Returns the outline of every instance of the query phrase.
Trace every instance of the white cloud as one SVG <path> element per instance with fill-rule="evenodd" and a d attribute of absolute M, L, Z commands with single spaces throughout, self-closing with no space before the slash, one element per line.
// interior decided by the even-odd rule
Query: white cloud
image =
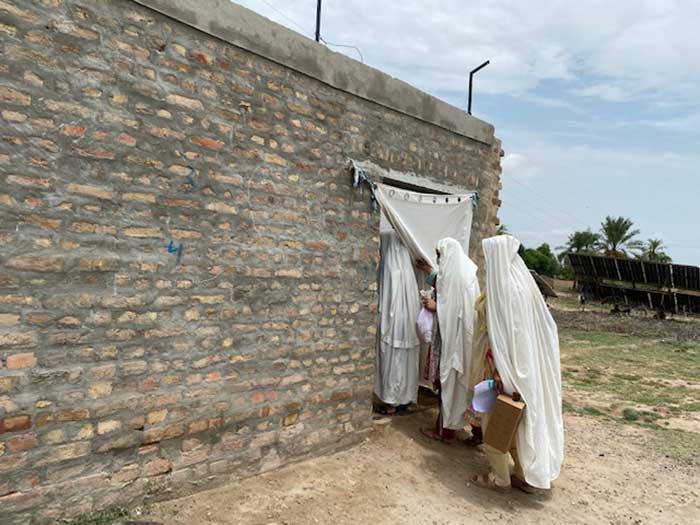
<path fill-rule="evenodd" d="M 638 124 L 662 130 L 677 131 L 695 131 L 700 130 L 700 112 L 689 113 L 681 116 L 669 118 L 661 118 L 653 120 L 643 120 L 636 124 Z"/>
<path fill-rule="evenodd" d="M 621 102 L 631 100 L 631 93 L 627 92 L 619 86 L 607 84 L 597 84 L 585 88 L 572 90 L 574 94 L 586 97 L 596 97 L 609 102 Z"/>
<path fill-rule="evenodd" d="M 518 179 L 528 179 L 533 177 L 538 174 L 539 170 L 537 166 L 533 165 L 527 155 L 519 153 L 507 153 L 503 158 L 501 163 L 503 174 L 507 177 L 512 177 Z"/>

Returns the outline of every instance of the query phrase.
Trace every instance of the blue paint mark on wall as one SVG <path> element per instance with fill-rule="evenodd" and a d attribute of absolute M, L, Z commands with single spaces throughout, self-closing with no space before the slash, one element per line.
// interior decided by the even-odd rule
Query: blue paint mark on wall
<path fill-rule="evenodd" d="M 190 165 L 186 166 L 190 171 L 190 173 L 185 176 L 187 182 L 190 186 L 190 187 L 187 191 L 188 193 L 192 191 L 196 186 L 196 185 L 193 179 L 195 172 L 194 168 Z"/>
<path fill-rule="evenodd" d="M 181 242 L 177 248 L 174 247 L 172 239 L 167 246 L 168 253 L 177 253 L 177 255 L 176 264 L 179 265 L 181 261 L 182 255 L 184 251 L 184 248 L 182 243 Z"/>

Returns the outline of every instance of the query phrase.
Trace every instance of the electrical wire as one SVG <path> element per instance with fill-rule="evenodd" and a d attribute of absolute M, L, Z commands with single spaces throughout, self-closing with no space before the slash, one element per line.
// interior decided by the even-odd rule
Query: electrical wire
<path fill-rule="evenodd" d="M 331 42 L 326 41 L 324 38 L 320 37 L 321 41 L 328 46 L 346 48 L 350 48 L 356 50 L 359 55 L 360 59 L 361 62 L 364 63 L 364 58 L 362 53 L 359 47 L 353 45 L 343 44 L 339 44 Z"/>
<path fill-rule="evenodd" d="M 287 15 L 282 11 L 266 0 L 257 0 L 264 4 L 274 11 L 279 15 L 286 20 L 291 23 L 299 29 L 301 33 L 307 36 L 314 35 L 310 32 L 306 32 L 308 31 L 302 27 L 298 22 L 291 17 Z"/>
<path fill-rule="evenodd" d="M 305 30 L 298 22 L 275 6 L 267 0 L 257 0 L 264 4 L 274 11 L 279 15 L 299 29 L 303 34 L 312 38 L 316 36 Z M 331 42 L 326 40 L 322 37 L 319 37 L 321 42 L 330 47 L 354 49 L 358 54 L 362 63 L 364 63 L 364 57 L 359 47 L 349 44 L 343 44 Z"/>
<path fill-rule="evenodd" d="M 587 221 L 583 221 L 578 217 L 569 212 L 556 207 L 551 205 L 551 203 L 547 202 L 546 203 L 552 211 L 556 212 L 563 217 L 566 216 L 567 220 L 572 219 L 579 223 L 586 224 Z M 506 179 L 514 182 L 532 193 L 537 196 L 544 201 L 548 201 L 549 199 L 544 197 L 543 195 L 528 185 L 514 177 L 509 175 Z"/>

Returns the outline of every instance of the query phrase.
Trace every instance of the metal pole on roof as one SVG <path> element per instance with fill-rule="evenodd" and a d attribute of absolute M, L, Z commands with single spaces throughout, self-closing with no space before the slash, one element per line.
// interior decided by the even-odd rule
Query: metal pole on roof
<path fill-rule="evenodd" d="M 317 0 L 316 28 L 315 37 L 316 42 L 320 42 L 321 13 L 322 1 L 322 0 Z"/>
<path fill-rule="evenodd" d="M 471 115 L 472 113 L 471 109 L 472 107 L 472 95 L 473 79 L 473 75 L 480 70 L 490 64 L 490 60 L 487 60 L 476 68 L 470 71 L 469 76 L 469 80 L 468 103 L 468 114 Z M 321 1 L 319 0 L 319 5 Z"/>

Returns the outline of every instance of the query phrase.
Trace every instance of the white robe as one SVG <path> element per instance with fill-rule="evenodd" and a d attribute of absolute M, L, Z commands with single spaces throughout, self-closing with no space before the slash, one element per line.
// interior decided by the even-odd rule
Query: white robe
<path fill-rule="evenodd" d="M 483 240 L 486 263 L 486 300 L 488 332 L 495 363 L 507 393 L 519 392 L 527 405 L 516 435 L 516 446 L 526 482 L 536 487 L 548 489 L 559 474 L 564 452 L 559 342 L 556 325 L 531 274 L 518 254 L 519 241 L 507 234 Z"/>
<path fill-rule="evenodd" d="M 394 230 L 381 232 L 381 259 L 379 273 L 378 335 L 377 340 L 375 385 L 375 393 L 383 402 L 393 405 L 406 404 L 417 401 L 418 387 L 420 342 L 416 332 L 416 321 L 420 308 L 420 296 L 412 261 L 408 251 Z"/>
<path fill-rule="evenodd" d="M 440 374 L 442 409 L 442 424 L 445 429 L 462 429 L 465 425 L 465 414 L 468 407 L 468 386 L 475 318 L 475 302 L 480 294 L 477 276 L 477 267 L 465 253 L 463 249 L 455 239 L 446 238 L 439 241 L 437 246 L 440 256 L 436 285 L 437 295 L 437 314 L 441 337 Z"/>

